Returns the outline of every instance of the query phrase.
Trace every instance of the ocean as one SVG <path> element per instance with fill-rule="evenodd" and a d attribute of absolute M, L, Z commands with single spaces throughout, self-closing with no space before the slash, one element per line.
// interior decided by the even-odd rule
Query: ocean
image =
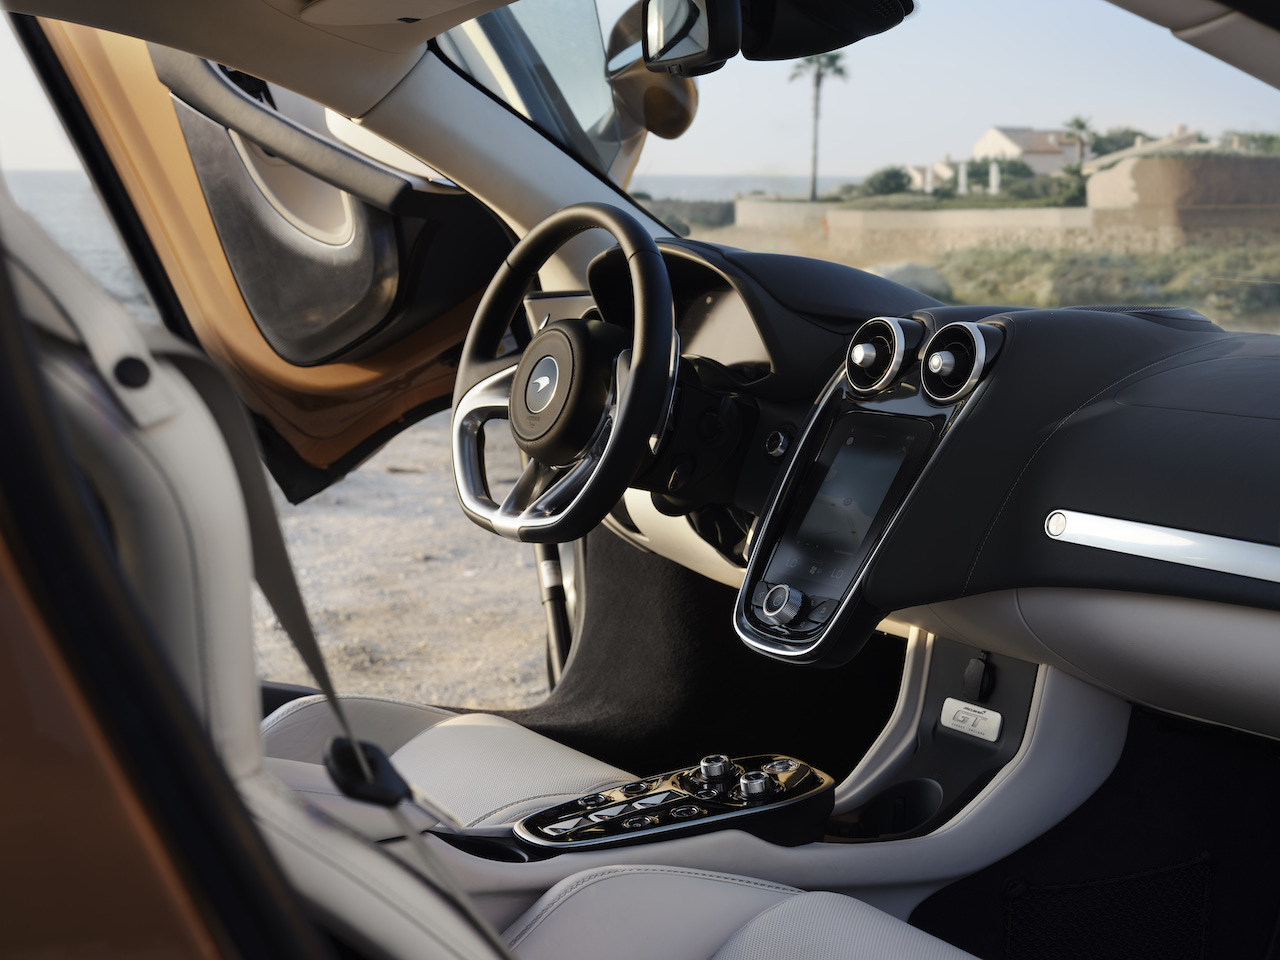
<path fill-rule="evenodd" d="M 745 195 L 755 190 L 791 197 L 808 197 L 809 181 L 807 176 L 769 175 L 649 175 L 637 174 L 631 181 L 630 192 L 646 192 L 655 200 L 725 201 L 734 199 L 735 194 Z M 861 176 L 831 176 L 823 175 L 818 178 L 818 193 L 834 192 L 841 184 L 861 182 Z"/>
<path fill-rule="evenodd" d="M 16 202 L 34 218 L 56 242 L 133 315 L 143 322 L 159 322 L 158 314 L 86 174 L 80 170 L 62 171 L 5 170 L 4 178 Z"/>

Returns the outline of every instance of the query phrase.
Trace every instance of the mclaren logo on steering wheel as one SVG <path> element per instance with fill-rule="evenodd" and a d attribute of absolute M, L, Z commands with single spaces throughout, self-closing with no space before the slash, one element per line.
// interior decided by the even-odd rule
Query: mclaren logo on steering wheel
<path fill-rule="evenodd" d="M 555 397 L 558 381 L 558 365 L 553 356 L 545 356 L 537 363 L 533 370 L 525 392 L 526 406 L 530 413 L 537 414 L 546 409 Z"/>

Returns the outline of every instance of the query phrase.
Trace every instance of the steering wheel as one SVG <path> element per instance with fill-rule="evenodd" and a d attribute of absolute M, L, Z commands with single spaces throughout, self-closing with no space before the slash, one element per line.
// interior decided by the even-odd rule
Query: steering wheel
<path fill-rule="evenodd" d="M 650 234 L 625 211 L 602 203 L 583 203 L 562 208 L 537 225 L 514 248 L 491 281 L 481 301 L 464 344 L 455 387 L 451 431 L 455 483 L 464 513 L 474 522 L 508 539 L 537 543 L 558 543 L 580 538 L 599 523 L 616 504 L 662 436 L 671 409 L 678 356 L 672 295 L 666 267 Z M 519 355 L 497 356 L 498 347 L 517 313 L 522 314 L 524 292 L 540 267 L 573 236 L 593 228 L 605 229 L 618 241 L 626 258 L 632 288 L 633 314 L 631 329 L 599 320 L 562 320 L 546 323 Z M 484 466 L 483 430 L 487 422 L 504 418 L 529 462 L 501 504 L 491 496 Z"/>

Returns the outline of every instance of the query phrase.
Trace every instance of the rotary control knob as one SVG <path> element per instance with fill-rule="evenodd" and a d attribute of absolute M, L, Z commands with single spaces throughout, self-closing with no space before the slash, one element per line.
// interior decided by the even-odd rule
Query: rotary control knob
<path fill-rule="evenodd" d="M 777 783 L 767 774 L 762 771 L 757 770 L 744 773 L 739 780 L 739 788 L 744 797 L 748 799 L 759 799 L 769 796 L 777 790 Z"/>
<path fill-rule="evenodd" d="M 767 622 L 777 625 L 784 625 L 794 620 L 798 614 L 805 598 L 801 592 L 785 584 L 777 584 L 767 592 L 761 604 L 761 615 Z"/>
<path fill-rule="evenodd" d="M 736 774 L 737 767 L 728 756 L 720 754 L 712 754 L 701 759 L 699 767 L 699 774 L 701 779 L 708 782 L 730 778 Z"/>

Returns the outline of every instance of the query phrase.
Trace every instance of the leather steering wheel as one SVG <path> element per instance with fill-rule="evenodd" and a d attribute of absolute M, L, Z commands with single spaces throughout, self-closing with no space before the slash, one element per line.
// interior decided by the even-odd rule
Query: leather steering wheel
<path fill-rule="evenodd" d="M 514 248 L 491 281 L 481 301 L 464 344 L 455 387 L 451 427 L 454 477 L 463 510 L 474 522 L 508 539 L 537 543 L 564 543 L 583 536 L 600 522 L 616 504 L 662 436 L 673 398 L 677 353 L 672 294 L 665 264 L 648 232 L 625 211 L 602 203 L 583 203 L 562 208 L 537 225 Z M 633 314 L 631 328 L 599 320 L 562 320 L 546 323 L 519 355 L 497 356 L 499 345 L 512 322 L 523 322 L 523 295 L 536 272 L 571 238 L 594 227 L 606 230 L 618 241 L 626 258 L 632 289 Z M 528 462 L 512 489 L 499 504 L 490 492 L 484 466 L 482 431 L 488 422 L 505 418 Z"/>

